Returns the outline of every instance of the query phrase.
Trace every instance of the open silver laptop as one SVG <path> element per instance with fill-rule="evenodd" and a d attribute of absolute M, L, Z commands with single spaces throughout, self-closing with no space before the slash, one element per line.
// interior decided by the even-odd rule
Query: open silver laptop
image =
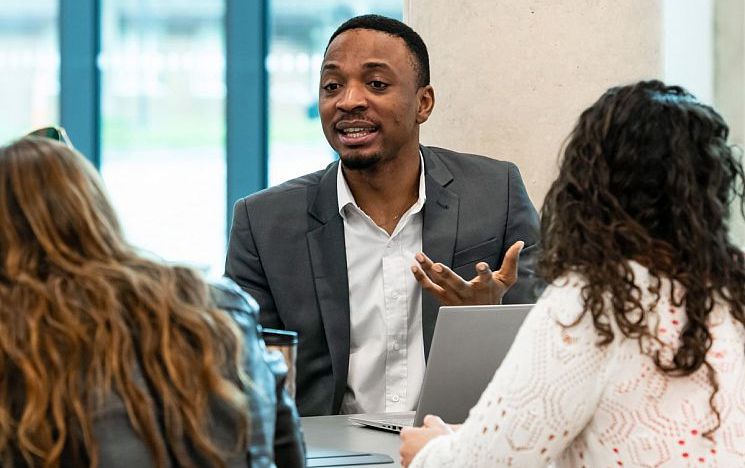
<path fill-rule="evenodd" d="M 407 426 L 421 426 L 424 418 L 428 414 L 438 415 L 447 423 L 456 424 L 464 422 L 470 409 L 475 405 L 507 353 L 525 317 L 534 304 L 519 305 L 459 306 L 443 306 L 439 310 L 419 401 L 416 411 L 389 413 L 354 415 L 349 417 L 350 421 L 377 428 L 397 432 Z"/>

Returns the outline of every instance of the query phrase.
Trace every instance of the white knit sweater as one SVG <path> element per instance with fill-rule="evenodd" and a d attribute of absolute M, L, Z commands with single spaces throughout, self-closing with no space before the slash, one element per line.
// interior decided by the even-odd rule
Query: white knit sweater
<path fill-rule="evenodd" d="M 560 325 L 573 323 L 582 311 L 581 288 L 583 283 L 579 277 L 571 276 L 548 287 L 526 319 L 510 351 L 462 428 L 453 435 L 436 438 L 421 450 L 411 467 L 485 467 L 504 466 L 529 467 L 553 464 L 558 467 L 609 467 L 628 466 L 651 467 L 745 467 L 745 329 L 732 318 L 726 306 L 718 303 L 709 320 L 714 343 L 706 358 L 717 372 L 719 390 L 715 402 L 721 413 L 721 426 L 713 435 L 713 442 L 701 435 L 716 423 L 708 402 L 711 391 L 704 366 L 689 377 L 670 377 L 657 369 L 649 353 L 656 349 L 669 358 L 678 345 L 679 334 L 686 323 L 686 314 L 669 302 L 671 282 L 663 280 L 660 299 L 649 319 L 649 326 L 659 339 L 660 343 L 625 338 L 611 319 L 615 339 L 605 347 L 597 347 L 599 336 L 588 312 L 576 326 L 566 328 Z M 639 264 L 631 263 L 644 304 L 651 304 L 655 297 L 649 290 L 649 272 Z"/>

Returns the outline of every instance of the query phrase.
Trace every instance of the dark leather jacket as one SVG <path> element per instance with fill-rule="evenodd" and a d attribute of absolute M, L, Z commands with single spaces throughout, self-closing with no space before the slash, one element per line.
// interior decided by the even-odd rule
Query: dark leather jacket
<path fill-rule="evenodd" d="M 244 367 L 250 382 L 246 390 L 250 403 L 250 445 L 246 450 L 246 456 L 239 456 L 226 461 L 226 467 L 305 467 L 305 449 L 297 411 L 293 402 L 284 390 L 284 378 L 287 370 L 280 352 L 268 352 L 260 335 L 261 328 L 258 324 L 258 307 L 255 301 L 230 280 L 224 279 L 212 285 L 212 296 L 216 305 L 230 315 L 242 330 L 244 337 Z M 94 431 L 99 452 L 100 467 L 113 468 L 126 467 L 149 468 L 154 466 L 150 452 L 132 429 L 123 401 L 116 394 L 106 397 L 103 409 L 94 416 Z M 221 407 L 212 407 L 213 419 L 211 426 L 216 442 L 231 440 L 231 427 L 230 412 Z M 134 377 L 143 387 L 148 388 L 139 368 L 135 369 Z M 63 453 L 61 467 L 73 466 L 72 460 Z M 19 459 L 15 466 L 26 466 Z M 169 467 L 176 463 L 170 462 Z"/>
<path fill-rule="evenodd" d="M 213 298 L 219 308 L 229 313 L 244 333 L 245 367 L 250 382 L 249 397 L 251 408 L 251 444 L 249 452 L 249 467 L 272 467 L 276 461 L 276 467 L 305 467 L 305 449 L 297 411 L 293 401 L 284 390 L 284 381 L 287 371 L 282 355 L 278 352 L 268 352 L 260 335 L 260 326 L 258 322 L 259 309 L 256 302 L 231 280 L 225 278 L 212 286 Z"/>

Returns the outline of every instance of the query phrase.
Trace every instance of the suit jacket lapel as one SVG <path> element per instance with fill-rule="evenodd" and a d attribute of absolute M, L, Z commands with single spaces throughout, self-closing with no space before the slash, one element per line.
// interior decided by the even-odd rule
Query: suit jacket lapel
<path fill-rule="evenodd" d="M 343 221 L 338 212 L 338 203 L 336 185 L 338 163 L 330 166 L 320 181 L 315 197 L 309 197 L 309 214 L 316 222 L 312 221 L 307 237 L 316 293 L 330 355 L 335 384 L 332 411 L 338 413 L 346 387 L 350 347 L 350 319 L 348 283 Z"/>
<path fill-rule="evenodd" d="M 449 267 L 452 263 L 456 237 L 459 205 L 459 199 L 457 195 L 445 187 L 453 180 L 452 174 L 436 154 L 422 145 L 421 149 L 424 160 L 425 170 L 426 200 L 423 212 L 423 221 L 422 244 L 423 252 L 435 262 L 439 262 Z M 422 291 L 422 322 L 425 356 L 428 356 L 440 303 L 429 293 Z"/>

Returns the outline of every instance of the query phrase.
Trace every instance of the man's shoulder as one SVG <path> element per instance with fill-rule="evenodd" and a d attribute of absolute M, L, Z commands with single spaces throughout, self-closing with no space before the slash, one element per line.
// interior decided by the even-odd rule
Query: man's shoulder
<path fill-rule="evenodd" d="M 316 190 L 324 176 L 331 176 L 330 172 L 335 172 L 337 164 L 333 163 L 323 169 L 284 182 L 275 186 L 267 188 L 247 196 L 240 201 L 251 206 L 267 206 L 276 205 L 276 203 L 289 202 L 296 200 L 305 199 L 309 191 Z"/>
<path fill-rule="evenodd" d="M 423 151 L 426 165 L 426 154 L 428 152 L 452 171 L 461 172 L 478 172 L 485 171 L 491 173 L 498 173 L 507 174 L 511 168 L 516 167 L 514 163 L 483 155 L 459 152 L 449 149 L 432 146 L 424 146 Z"/>
<path fill-rule="evenodd" d="M 440 159 L 449 166 L 452 165 L 470 167 L 488 168 L 492 170 L 508 170 L 514 163 L 487 156 L 470 153 L 465 153 L 439 147 L 431 146 L 424 146 L 423 148 L 429 151 Z"/>

